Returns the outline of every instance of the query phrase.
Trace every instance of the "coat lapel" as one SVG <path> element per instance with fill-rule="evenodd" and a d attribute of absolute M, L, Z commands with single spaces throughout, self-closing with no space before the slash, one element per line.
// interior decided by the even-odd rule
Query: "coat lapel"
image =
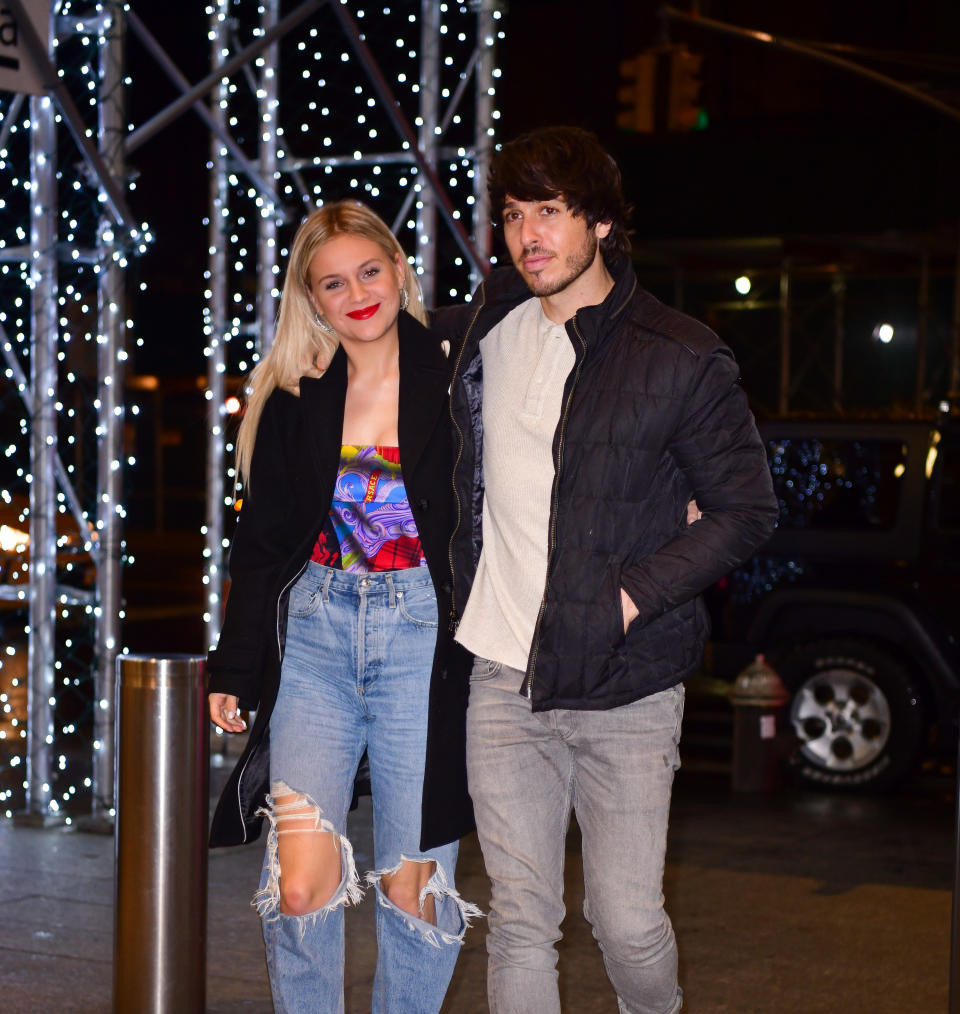
<path fill-rule="evenodd" d="M 301 377 L 300 391 L 308 442 L 311 449 L 318 491 L 323 503 L 328 507 L 339 467 L 347 382 L 347 361 L 343 348 L 338 348 L 324 374 L 318 378 Z"/>
<path fill-rule="evenodd" d="M 399 332 L 400 354 L 399 417 L 398 423 L 401 464 L 405 475 L 412 475 L 429 440 L 441 412 L 445 410 L 449 391 L 451 365 L 435 336 L 406 313 L 401 313 Z M 336 352 L 326 372 L 320 378 L 302 378 L 300 389 L 308 437 L 320 492 L 329 499 L 339 466 L 347 381 L 347 358 L 341 346 Z"/>
<path fill-rule="evenodd" d="M 412 476 L 440 415 L 447 403 L 452 370 L 450 362 L 441 348 L 439 339 L 404 311 L 399 317 L 400 363 L 399 416 L 398 424 L 401 466 L 406 477 Z"/>

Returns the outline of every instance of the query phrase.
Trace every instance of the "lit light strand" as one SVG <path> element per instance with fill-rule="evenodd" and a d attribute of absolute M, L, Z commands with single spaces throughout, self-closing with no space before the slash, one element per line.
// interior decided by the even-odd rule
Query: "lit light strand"
<path fill-rule="evenodd" d="M 56 245 L 57 281 L 54 297 L 56 320 L 56 426 L 46 443 L 57 457 L 58 486 L 54 495 L 56 579 L 55 617 L 51 617 L 54 656 L 47 682 L 52 723 L 43 739 L 49 776 L 43 785 L 45 811 L 71 821 L 77 814 L 89 812 L 94 754 L 104 748 L 94 735 L 94 715 L 105 703 L 95 699 L 93 628 L 98 609 L 93 583 L 97 556 L 97 445 L 100 434 L 91 404 L 96 404 L 98 377 L 97 349 L 103 340 L 98 321 L 98 297 L 103 264 L 97 246 L 122 270 L 153 240 L 146 225 L 120 236 L 112 226 L 99 233 L 105 201 L 57 113 L 55 168 L 56 201 L 46 210 Z M 28 666 L 30 562 L 30 458 L 29 389 L 34 343 L 45 337 L 31 335 L 31 304 L 37 281 L 31 270 L 37 256 L 30 251 L 31 185 L 30 154 L 33 125 L 25 101 L 0 95 L 0 370 L 0 633 L 0 810 L 8 817 L 23 808 L 27 786 Z M 120 4 L 67 1 L 58 6 L 57 72 L 82 116 L 90 138 L 96 138 L 98 105 L 113 100 L 101 87 L 99 65 L 105 30 Z M 132 345 L 136 340 L 131 319 L 121 323 Z M 122 314 L 124 308 L 110 304 L 106 313 Z M 122 517 L 127 508 L 118 502 L 113 509 Z M 41 151 L 36 162 L 42 167 L 49 157 Z M 129 467 L 136 458 L 128 454 L 122 464 Z M 109 372 L 101 381 L 111 385 Z"/>
<path fill-rule="evenodd" d="M 216 153 L 208 168 L 223 164 L 224 186 L 204 225 L 218 227 L 223 249 L 211 241 L 210 257 L 225 267 L 207 269 L 202 327 L 211 380 L 207 395 L 212 402 L 207 440 L 222 442 L 224 478 L 208 494 L 224 520 L 208 515 L 204 528 L 207 641 L 214 644 L 219 626 L 226 534 L 232 532 L 234 499 L 233 440 L 236 422 L 222 410 L 223 398 L 238 393 L 240 380 L 260 359 L 262 331 L 254 278 L 258 278 L 267 222 L 275 234 L 273 255 L 266 269 L 276 299 L 291 237 L 304 213 L 328 200 L 353 196 L 372 206 L 394 229 L 419 272 L 417 222 L 423 204 L 425 183 L 407 142 L 399 136 L 335 12 L 325 6 L 314 18 L 281 40 L 275 61 L 264 54 L 243 74 L 228 80 L 218 101 L 226 128 L 252 161 L 266 144 L 275 152 L 274 180 L 285 206 L 277 209 L 242 172 Z M 439 56 L 435 67 L 439 100 L 435 169 L 453 208 L 453 217 L 471 233 L 480 180 L 479 157 L 488 154 L 499 117 L 495 99 L 501 73 L 490 56 L 503 36 L 503 19 L 496 3 L 439 3 Z M 373 9 L 352 0 L 341 5 L 356 26 L 414 132 L 419 128 L 421 73 L 421 4 L 416 0 L 385 4 Z M 210 23 L 209 40 L 220 62 L 261 35 L 266 2 L 218 0 L 205 6 Z M 428 239 L 437 264 L 436 303 L 468 300 L 476 278 L 445 223 Z M 233 26 L 227 47 L 216 37 L 220 20 Z M 284 101 L 264 110 L 264 99 L 274 88 Z M 214 270 L 227 273 L 214 284 Z"/>

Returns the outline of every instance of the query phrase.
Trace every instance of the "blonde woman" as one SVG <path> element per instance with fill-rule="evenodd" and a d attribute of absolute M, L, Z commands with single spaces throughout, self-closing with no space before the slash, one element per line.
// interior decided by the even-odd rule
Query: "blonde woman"
<path fill-rule="evenodd" d="M 469 667 L 446 635 L 450 608 L 451 450 L 447 401 L 451 370 L 438 339 L 426 328 L 416 280 L 393 234 L 369 208 L 348 200 L 324 206 L 305 220 L 293 241 L 274 345 L 254 371 L 238 442 L 238 468 L 246 490 L 230 556 L 231 587 L 219 643 L 208 659 L 210 716 L 225 732 L 243 732 L 242 710 L 257 710 L 249 742 L 217 806 L 211 834 L 212 846 L 253 841 L 265 817 L 270 827 L 260 888 L 254 900 L 261 916 L 275 1009 L 282 1012 L 343 1010 L 344 907 L 360 901 L 362 890 L 346 825 L 357 766 L 367 750 L 374 815 L 374 868 L 364 879 L 375 891 L 378 952 L 372 1011 L 382 1014 L 436 1014 L 442 1003 L 469 918 L 478 911 L 458 897 L 453 881 L 458 838 L 473 827 L 463 757 Z"/>

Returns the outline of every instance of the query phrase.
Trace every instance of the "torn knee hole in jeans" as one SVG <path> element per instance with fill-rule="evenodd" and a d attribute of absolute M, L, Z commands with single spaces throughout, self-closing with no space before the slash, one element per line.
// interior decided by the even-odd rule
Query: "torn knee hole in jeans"
<path fill-rule="evenodd" d="M 446 872 L 436 860 L 430 857 L 401 855 L 400 861 L 391 867 L 366 873 L 366 884 L 375 886 L 378 905 L 403 919 L 409 929 L 420 932 L 427 942 L 439 948 L 442 944 L 461 944 L 471 919 L 483 917 L 484 913 L 474 904 L 464 901 L 456 890 L 450 886 Z M 393 877 L 406 862 L 434 865 L 436 869 L 419 893 L 418 907 L 422 915 L 427 896 L 433 896 L 435 905 L 437 922 L 434 926 L 420 919 L 414 922 L 412 917 L 389 900 L 381 883 L 383 879 Z"/>
<path fill-rule="evenodd" d="M 252 904 L 262 918 L 275 919 L 280 916 L 280 886 L 281 872 L 278 853 L 279 835 L 299 833 L 328 833 L 335 836 L 341 863 L 341 882 L 329 901 L 314 912 L 289 917 L 301 921 L 301 932 L 308 921 L 313 921 L 340 906 L 356 905 L 363 897 L 355 864 L 352 845 L 345 836 L 338 834 L 334 826 L 323 814 L 319 806 L 309 795 L 290 788 L 285 782 L 277 781 L 271 784 L 271 792 L 266 798 L 266 806 L 257 809 L 257 815 L 266 817 L 269 822 L 266 862 L 267 873 L 265 882 L 253 897 Z M 277 804 L 277 797 L 294 796 L 291 801 Z"/>

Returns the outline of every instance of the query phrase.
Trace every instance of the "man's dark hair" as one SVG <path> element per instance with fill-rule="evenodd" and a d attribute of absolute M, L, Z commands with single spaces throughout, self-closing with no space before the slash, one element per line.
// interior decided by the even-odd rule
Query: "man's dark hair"
<path fill-rule="evenodd" d="M 629 211 L 623 197 L 620 171 L 615 161 L 602 147 L 594 134 L 576 127 L 554 126 L 529 132 L 504 145 L 491 159 L 487 187 L 494 220 L 500 223 L 507 196 L 523 201 L 563 200 L 574 214 L 583 215 L 590 229 L 598 223 L 611 222 L 611 231 L 599 244 L 604 254 L 630 253 L 630 241 L 626 225 Z"/>

